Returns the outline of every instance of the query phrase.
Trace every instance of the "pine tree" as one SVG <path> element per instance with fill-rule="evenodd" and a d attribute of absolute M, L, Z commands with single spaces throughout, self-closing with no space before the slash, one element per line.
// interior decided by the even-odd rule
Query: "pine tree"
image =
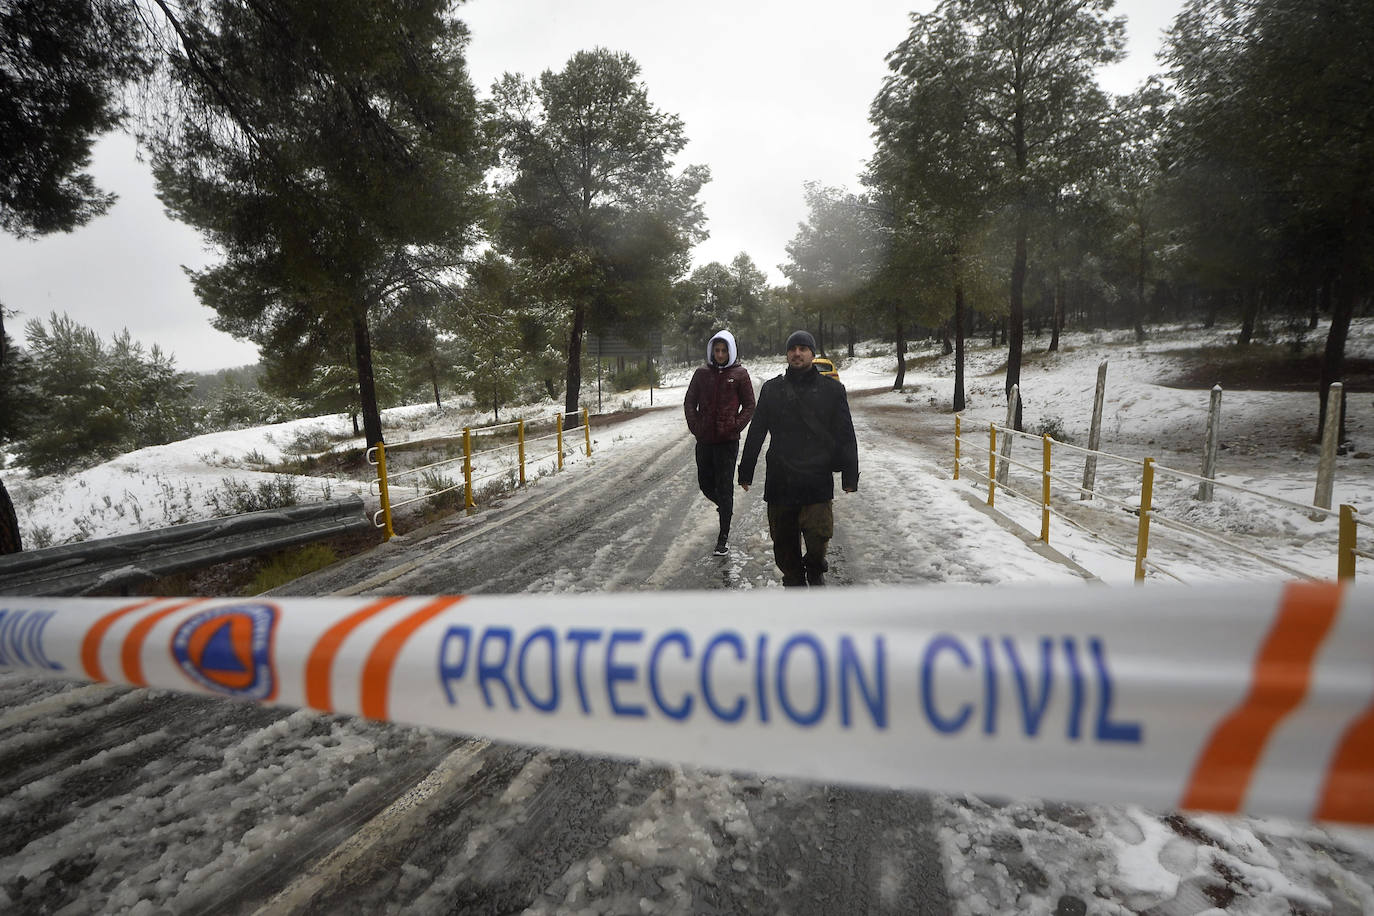
<path fill-rule="evenodd" d="M 695 195 L 709 176 L 705 167 L 691 166 L 674 175 L 673 159 L 687 143 L 681 119 L 652 107 L 637 63 L 627 55 L 598 49 L 576 53 L 561 72 L 545 71 L 537 81 L 509 74 L 493 88 L 502 159 L 511 177 L 502 187 L 504 209 L 497 238 L 538 278 L 543 297 L 568 309 L 565 410 L 570 417 L 577 413 L 581 376 L 581 353 L 585 332 L 630 336 L 655 331 L 674 307 L 673 284 L 686 270 L 691 244 L 700 239 L 703 216 Z"/>
<path fill-rule="evenodd" d="M 123 330 L 107 345 L 95 332 L 65 316 L 51 315 L 48 324 L 30 320 L 26 329 L 35 405 L 41 405 L 43 423 L 29 423 L 17 441 L 19 458 L 35 474 L 59 473 L 77 465 L 107 459 L 135 449 L 181 439 L 198 431 L 199 418 L 191 402 L 192 383 L 188 374 L 177 372 L 171 359 L 155 347 L 147 352 Z"/>
<path fill-rule="evenodd" d="M 255 342 L 279 364 L 340 365 L 347 345 L 368 445 L 382 438 L 371 328 L 410 291 L 432 287 L 461 262 L 483 203 L 479 191 L 485 160 L 476 125 L 477 105 L 464 65 L 467 29 L 449 15 L 445 0 L 343 0 L 325 5 L 309 0 L 264 0 L 250 4 L 219 0 L 195 0 L 167 13 L 183 42 L 172 58 L 172 77 L 179 89 L 177 115 L 151 140 L 160 196 L 175 215 L 202 230 L 224 255 L 224 262 L 192 275 L 199 298 L 217 311 L 216 327 Z"/>

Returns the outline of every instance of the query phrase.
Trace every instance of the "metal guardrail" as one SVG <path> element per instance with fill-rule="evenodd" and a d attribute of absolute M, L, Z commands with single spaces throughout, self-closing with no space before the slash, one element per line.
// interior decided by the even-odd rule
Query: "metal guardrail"
<path fill-rule="evenodd" d="M 527 462 L 545 460 L 556 457 L 556 469 L 562 471 L 566 453 L 564 435 L 564 414 L 559 413 L 552 416 L 477 428 L 465 427 L 463 431 L 463 455 L 399 471 L 388 471 L 387 445 L 381 442 L 367 450 L 367 461 L 378 468 L 378 476 L 371 481 L 382 505 L 373 515 L 373 524 L 382 530 L 388 540 L 394 536 L 392 513 L 394 509 L 462 489 L 464 496 L 464 509 L 469 512 L 476 508 L 472 483 L 518 469 L 519 486 L 525 487 Z M 462 463 L 463 481 L 398 501 L 391 501 L 390 486 L 398 479 L 453 464 Z M 514 448 L 518 449 L 514 465 L 474 476 L 473 459 Z M 514 428 L 518 441 L 474 452 L 472 444 L 474 434 L 481 435 Z M 556 439 L 556 449 L 547 455 L 527 459 L 526 444 Z M 551 421 L 555 423 L 555 432 L 541 437 L 525 437 L 526 424 Z M 588 409 L 584 407 L 581 412 L 586 455 L 591 456 L 590 417 Z"/>
<path fill-rule="evenodd" d="M 21 594 L 35 596 L 79 596 L 127 589 L 131 586 L 170 575 L 370 528 L 361 495 L 342 499 L 267 510 L 0 556 L 0 594 Z"/>

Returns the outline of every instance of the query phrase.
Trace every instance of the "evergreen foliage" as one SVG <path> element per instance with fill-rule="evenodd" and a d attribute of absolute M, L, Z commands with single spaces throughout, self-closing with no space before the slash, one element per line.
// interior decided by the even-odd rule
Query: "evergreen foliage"
<path fill-rule="evenodd" d="M 28 0 L 0 5 L 0 230 L 22 238 L 70 231 L 109 209 L 115 196 L 98 188 L 92 176 L 83 170 L 89 166 L 94 139 L 122 123 L 127 115 L 122 96 L 126 85 L 146 76 L 152 66 L 135 4 L 119 0 Z"/>
<path fill-rule="evenodd" d="M 0 327 L 0 447 L 5 447 L 17 440 L 41 412 L 37 400 L 37 394 L 32 385 L 33 370 L 29 355 Z M 0 467 L 5 463 L 0 458 Z"/>
<path fill-rule="evenodd" d="M 22 238 L 75 229 L 110 208 L 115 196 L 98 188 L 86 171 L 94 138 L 120 124 L 127 114 L 121 98 L 125 87 L 146 75 L 152 67 L 135 5 L 124 0 L 28 0 L 0 5 L 0 230 Z M 22 547 L 17 520 L 6 488 L 0 482 L 0 553 L 18 552 Z M 12 403 L 0 406 L 0 443 L 20 433 L 29 404 Z M 16 369 L 4 323 L 4 309 L 0 306 L 0 372 L 13 373 Z M 22 398 L 6 380 L 0 380 L 5 400 Z"/>
<path fill-rule="evenodd" d="M 173 360 L 155 345 L 147 351 L 124 330 L 107 345 L 93 331 L 64 316 L 52 315 L 47 324 L 34 320 L 26 326 L 34 403 L 41 406 L 42 422 L 29 423 L 15 443 L 20 460 L 35 474 L 56 473 L 140 448 L 184 439 L 199 431 L 201 417 L 191 403 L 192 382 L 187 374 L 176 371 Z"/>
<path fill-rule="evenodd" d="M 958 292 L 964 288 L 970 244 L 979 236 L 986 206 L 999 203 L 1005 207 L 1009 254 L 1007 391 L 1019 382 L 1032 228 L 1052 211 L 1048 203 L 1064 190 L 1085 180 L 1105 146 L 1109 106 L 1095 79 L 1095 69 L 1119 58 L 1124 41 L 1124 21 L 1107 17 L 1112 0 L 943 0 L 930 15 L 915 15 L 910 33 L 888 60 L 893 73 L 872 108 L 880 146 L 871 177 L 896 205 L 895 241 L 922 218 L 937 234 Z"/>
<path fill-rule="evenodd" d="M 1324 423 L 1327 386 L 1341 376 L 1348 325 L 1359 303 L 1368 301 L 1374 269 L 1374 239 L 1369 214 L 1374 200 L 1374 81 L 1370 77 L 1370 50 L 1374 45 L 1374 6 L 1337 0 L 1256 0 L 1242 5 L 1224 0 L 1192 0 L 1178 18 L 1169 36 L 1168 59 L 1179 97 L 1168 138 L 1173 198 L 1183 211 L 1188 266 L 1196 282 L 1216 295 L 1238 296 L 1244 302 L 1247 328 L 1253 330 L 1260 307 L 1290 302 L 1304 312 L 1326 302 L 1332 314 L 1319 390 Z"/>
<path fill-rule="evenodd" d="M 296 383 L 313 367 L 352 364 L 368 444 L 382 438 L 370 329 L 411 291 L 433 287 L 460 264 L 483 204 L 477 191 L 486 162 L 476 127 L 477 105 L 462 57 L 468 34 L 442 0 L 348 0 L 323 5 L 309 0 L 265 0 L 250 5 L 223 0 L 195 0 L 167 13 L 182 41 L 170 58 L 177 108 L 151 140 L 160 196 L 175 216 L 199 228 L 225 256 L 222 263 L 192 275 L 198 297 L 217 311 L 216 327 L 256 343 L 277 366 L 292 365 Z M 327 371 L 310 381 L 315 390 L 336 384 Z"/>
<path fill-rule="evenodd" d="M 459 380 L 455 367 L 456 351 L 452 334 L 443 330 L 447 323 L 457 322 L 453 306 L 454 292 L 445 286 L 409 290 L 398 298 L 397 305 L 379 325 L 373 340 L 381 360 L 400 385 L 402 400 L 433 399 L 437 408 L 443 406 L 443 390 L 456 388 Z"/>
<path fill-rule="evenodd" d="M 767 277 L 746 253 L 740 252 L 729 265 L 713 262 L 697 268 L 688 279 L 680 283 L 676 289 L 679 305 L 678 330 L 683 335 L 686 352 L 703 355 L 706 341 L 719 329 L 729 329 L 735 337 L 743 359 L 750 350 L 757 352 L 766 348 L 766 331 L 763 327 L 768 294 Z"/>
<path fill-rule="evenodd" d="M 509 73 L 493 87 L 494 123 L 506 177 L 500 186 L 502 213 L 497 238 L 537 281 L 543 298 L 568 310 L 565 411 L 575 416 L 581 382 L 581 352 L 585 333 L 645 335 L 662 326 L 675 305 L 673 284 L 686 270 L 691 245 L 702 238 L 703 213 L 695 195 L 710 176 L 704 167 L 690 166 L 674 174 L 672 161 L 688 142 L 681 119 L 652 107 L 637 63 L 628 55 L 600 49 L 575 53 L 561 72 L 545 71 L 536 81 Z"/>
<path fill-rule="evenodd" d="M 518 400 L 526 403 L 557 395 L 556 383 L 562 361 L 554 342 L 566 326 L 566 310 L 542 304 L 536 295 L 536 285 L 520 265 L 490 250 L 469 270 L 469 282 L 458 296 L 457 307 L 465 319 L 463 329 L 456 337 L 453 360 L 460 387 L 480 409 L 491 409 L 494 422 L 500 422 L 500 408 Z"/>
<path fill-rule="evenodd" d="M 799 225 L 797 234 L 786 247 L 790 260 L 782 269 L 796 287 L 814 318 L 812 329 L 821 354 L 828 354 L 830 344 L 825 333 L 827 319 L 850 328 L 851 348 L 867 285 L 873 280 L 883 256 L 879 217 L 868 201 L 844 189 L 827 187 L 809 181 L 804 188 L 809 218 Z"/>
<path fill-rule="evenodd" d="M 249 386 L 238 383 L 231 378 L 220 388 L 218 393 L 206 408 L 206 428 L 211 431 L 230 430 L 284 422 L 300 415 L 297 407 L 289 401 L 272 395 L 255 385 Z"/>

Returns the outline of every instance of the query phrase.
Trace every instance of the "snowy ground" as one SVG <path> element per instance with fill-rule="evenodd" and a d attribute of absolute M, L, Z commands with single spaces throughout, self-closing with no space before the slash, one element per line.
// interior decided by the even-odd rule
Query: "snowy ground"
<path fill-rule="evenodd" d="M 1098 461 L 1095 506 L 1083 506 L 1073 485 L 1082 481 L 1084 455 L 1068 448 L 1055 449 L 1053 471 L 1056 509 L 1077 522 L 1085 510 L 1103 509 L 1082 520 L 1100 536 L 1087 536 L 1060 519 L 1052 521 L 1051 543 L 1107 582 L 1131 578 L 1142 458 L 1155 457 L 1161 466 L 1197 475 L 1201 470 L 1210 392 L 1165 387 L 1157 383 L 1172 373 L 1171 350 L 1226 342 L 1226 331 L 1161 327 L 1139 346 L 1129 332 L 1070 333 L 1058 354 L 1039 353 L 1044 341 L 1029 340 L 1022 378 L 1025 429 L 1086 446 L 1098 364 L 1108 362 L 1101 450 L 1134 462 Z M 1336 524 L 1255 496 L 1257 492 L 1304 505 L 1313 503 L 1318 455 L 1310 435 L 1316 424 L 1317 400 L 1312 392 L 1227 391 L 1223 398 L 1218 481 L 1248 488 L 1250 493 L 1218 488 L 1211 503 L 1194 500 L 1197 482 L 1157 470 L 1154 505 L 1159 515 L 1214 532 L 1271 560 L 1267 563 L 1230 549 L 1155 525 L 1149 575 L 1192 583 L 1237 577 L 1331 576 L 1335 568 Z M 346 417 L 337 415 L 214 434 L 130 453 L 78 474 L 32 479 L 11 472 L 5 475 L 28 546 L 112 535 L 223 514 L 232 498 L 289 478 L 302 502 L 359 491 L 376 509 L 375 485 L 346 477 L 289 477 L 260 470 L 289 458 L 321 453 L 321 448 L 357 446 Z M 896 366 L 890 347 L 860 345 L 855 359 L 843 361 L 842 378 L 852 393 L 869 393 L 886 412 L 881 426 L 912 436 L 912 455 L 949 473 L 953 470 L 952 357 L 937 358 L 933 348 L 915 351 L 904 393 L 888 391 Z M 1004 350 L 973 341 L 968 357 L 962 474 L 966 492 L 985 496 L 986 446 L 988 421 L 1005 422 Z M 1365 511 L 1374 505 L 1373 414 L 1367 394 L 1350 394 L 1346 426 L 1354 447 L 1338 460 L 1333 506 L 1346 503 Z M 490 424 L 491 415 L 460 406 L 415 405 L 384 412 L 388 443 L 460 435 L 463 427 Z M 595 434 L 594 451 L 614 450 L 637 435 L 676 435 L 672 422 L 643 418 L 651 426 L 637 434 L 618 426 L 613 435 Z M 929 494 L 895 486 L 887 490 L 896 510 L 913 519 L 927 516 Z M 996 506 L 1037 536 L 1041 527 L 1038 507 L 1003 495 Z M 669 369 L 664 387 L 651 393 L 655 406 L 679 404 L 691 369 Z M 648 407 L 651 392 L 612 393 L 606 388 L 599 399 L 603 411 Z M 515 450 L 508 448 L 481 459 L 478 471 L 490 478 L 510 478 Z M 1374 355 L 1374 321 L 1358 321 L 1352 330 L 1349 355 Z M 531 443 L 528 477 L 552 472 L 552 442 Z M 1040 474 L 1014 465 L 1009 483 L 1020 493 L 1039 496 Z M 1040 443 L 1017 437 L 1012 460 L 1039 468 Z M 412 476 L 392 490 L 395 501 L 429 490 Z M 756 360 L 751 366 L 756 384 L 781 369 L 781 361 Z M 567 435 L 567 464 L 583 460 L 580 429 Z M 551 402 L 505 416 L 548 417 L 559 409 Z M 594 377 L 586 386 L 582 403 L 598 411 Z M 461 464 L 451 463 L 435 473 L 460 481 Z M 1374 534 L 1361 526 L 1361 549 L 1374 549 Z M 910 468 L 889 469 L 888 479 L 911 479 Z"/>
<path fill-rule="evenodd" d="M 124 795 L 75 798 L 70 823 L 0 857 L 0 903 L 33 910 L 44 884 L 75 881 L 100 893 L 74 905 L 74 912 L 184 911 L 207 905 L 207 891 L 253 869 L 318 808 L 340 808 L 377 787 L 371 766 L 402 768 L 451 759 L 438 736 L 301 712 L 284 716 L 244 709 L 233 729 L 206 726 L 182 711 L 158 732 L 136 732 L 93 757 L 74 752 L 65 770 L 26 781 L 23 767 L 11 773 L 0 808 L 4 818 L 59 817 L 43 798 L 106 772 L 136 782 L 119 760 L 159 769 L 157 747 L 184 740 L 183 729 L 197 730 L 198 754 Z M 949 905 L 956 913 L 1374 914 L 1374 832 L 1258 819 L 1159 814 L 1130 807 L 931 796 L 930 813 Z M 890 391 L 895 361 L 874 344 L 840 368 L 855 408 L 863 472 L 860 493 L 839 498 L 836 548 L 851 582 L 894 584 L 958 582 L 972 585 L 1080 581 L 1083 573 L 1123 588 L 1132 578 L 1133 555 L 1055 519 L 1050 544 L 1076 567 L 1028 550 L 1017 533 L 976 510 L 987 490 L 968 470 L 953 480 L 950 360 L 933 358 L 908 373 L 905 392 Z M 797 816 L 798 797 L 819 791 L 794 782 L 676 770 L 626 768 L 609 815 L 611 836 L 570 860 L 530 911 L 618 913 L 646 905 L 637 881 L 652 873 L 663 890 L 644 912 L 691 912 L 687 886 L 738 870 L 746 884 L 771 824 Z M 275 461 L 317 431 L 346 432 L 347 419 L 336 417 L 204 437 L 129 455 L 70 478 L 29 480 L 11 486 L 26 533 L 46 527 L 54 542 L 198 517 L 226 477 L 257 480 L 250 464 Z M 1171 349 L 1205 342 L 1201 332 L 1162 328 L 1142 347 L 1125 335 L 1069 335 L 1060 354 L 1032 358 L 1023 373 L 1026 429 L 1049 426 L 1072 442 L 1085 443 L 1098 362 L 1109 360 L 1104 451 L 1197 472 L 1209 393 L 1161 387 Z M 1312 499 L 1317 454 L 1306 441 L 1317 411 L 1312 393 L 1226 392 L 1219 479 L 1306 504 Z M 1251 495 L 1225 493 L 1205 507 L 1190 498 L 1196 484 L 1160 484 L 1155 503 L 1312 575 L 1330 576 L 1335 570 L 1334 527 Z M 483 865 L 485 852 L 563 764 L 559 755 L 539 754 L 512 768 L 508 785 L 446 863 L 407 862 L 402 869 L 417 911 L 452 909 L 446 893 Z M 89 715 L 95 731 L 147 704 L 174 709 L 165 693 L 97 687 L 42 691 L 0 676 L 0 745 L 7 755 L 45 746 L 45 716 Z M 667 407 L 594 432 L 592 458 L 572 453 L 567 481 L 649 467 L 655 455 L 685 435 L 678 410 L 689 370 L 683 369 L 652 396 Z M 1234 550 L 1160 537 L 1151 580 L 1208 581 L 1286 574 Z M 753 492 L 740 497 L 740 515 L 754 520 L 710 587 L 777 587 L 758 523 L 762 505 Z M 1367 395 L 1350 403 L 1351 453 L 1339 459 L 1335 501 L 1367 509 L 1374 494 L 1374 469 L 1363 455 L 1370 418 Z M 968 427 L 1004 420 L 1000 351 L 977 344 L 970 353 Z M 692 563 L 662 582 L 613 549 L 574 570 L 614 588 L 686 587 Z M 429 438 L 487 418 L 467 412 L 416 407 L 387 412 L 388 439 Z M 1056 487 L 1058 508 L 1129 548 L 1136 516 L 1102 501 L 1083 507 L 1069 487 Z M 1128 505 L 1139 499 L 1139 467 L 1103 463 L 1097 476 L 1102 492 Z M 895 869 L 879 884 L 884 912 L 918 912 L 909 876 Z M 998 495 L 996 508 L 1038 536 L 1039 510 Z M 547 591 L 589 581 L 557 568 L 526 580 L 521 587 Z M 693 550 L 709 542 L 709 517 L 702 511 L 684 519 L 682 543 Z M 300 491 L 337 494 L 366 484 L 307 477 Z M 556 487 L 574 487 L 554 477 L 507 501 L 513 510 Z M 1374 324 L 1362 323 L 1352 333 L 1352 352 L 1374 351 Z M 605 396 L 605 409 L 647 405 L 648 392 Z M 780 370 L 781 359 L 750 362 L 756 384 Z M 1038 464 L 1039 447 L 1018 441 L 1012 457 Z M 1067 460 L 1055 476 L 1077 481 L 1082 467 Z M 1038 493 L 1039 477 L 1023 473 L 1013 486 Z M 250 809 L 249 791 L 271 802 L 252 801 L 253 826 L 234 827 Z M 161 837 L 153 860 L 135 836 Z M 650 539 L 626 530 L 623 543 Z M 429 548 L 414 540 L 393 550 Z M 776 911 L 787 899 L 763 898 Z"/>

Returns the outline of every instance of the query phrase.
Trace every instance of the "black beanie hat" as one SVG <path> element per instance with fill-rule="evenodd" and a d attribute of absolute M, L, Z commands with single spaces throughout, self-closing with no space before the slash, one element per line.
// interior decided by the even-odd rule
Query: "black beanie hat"
<path fill-rule="evenodd" d="M 797 330 L 790 335 L 787 341 L 785 349 L 789 350 L 797 346 L 804 346 L 810 349 L 814 355 L 816 352 L 816 347 L 814 338 L 810 333 L 804 330 Z"/>

